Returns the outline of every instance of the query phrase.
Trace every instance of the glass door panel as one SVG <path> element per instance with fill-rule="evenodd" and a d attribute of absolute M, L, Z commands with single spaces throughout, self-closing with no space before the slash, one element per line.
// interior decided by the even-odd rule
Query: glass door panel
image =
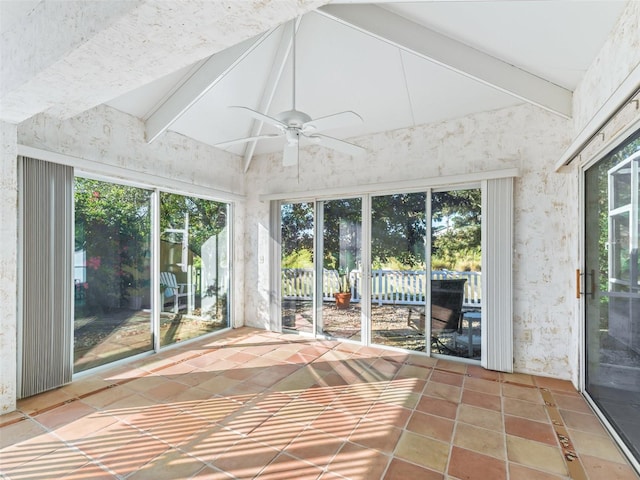
<path fill-rule="evenodd" d="M 281 316 L 283 329 L 304 332 L 313 333 L 314 289 L 314 205 L 311 201 L 302 203 L 290 203 L 282 204 L 280 209 L 281 221 L 281 267 L 282 271 L 281 290 Z"/>
<path fill-rule="evenodd" d="M 143 189 L 76 177 L 75 182 L 75 241 L 74 264 L 75 292 L 74 327 L 74 373 L 79 372 L 147 351 L 152 350 L 150 276 L 151 192 Z"/>
<path fill-rule="evenodd" d="M 380 196 L 372 197 L 371 218 L 371 276 L 371 343 L 416 350 L 425 350 L 425 321 L 426 279 L 425 252 L 426 218 L 426 193 L 411 193 Z"/>
<path fill-rule="evenodd" d="M 229 306 L 230 268 L 228 229 L 228 204 L 169 193 L 160 193 L 160 303 L 161 307 L 159 333 L 161 347 L 193 338 L 228 327 L 230 311 Z"/>
<path fill-rule="evenodd" d="M 432 193 L 431 204 L 431 294 L 429 305 L 431 320 L 431 353 L 481 360 L 482 299 L 481 290 L 481 189 L 466 189 Z"/>
<path fill-rule="evenodd" d="M 353 198 L 318 202 L 321 213 L 322 248 L 320 248 L 322 261 L 322 301 L 317 328 L 318 332 L 333 337 L 361 341 L 360 283 L 361 279 L 361 236 L 362 202 L 361 198 Z"/>
<path fill-rule="evenodd" d="M 640 461 L 640 386 L 640 292 L 638 242 L 640 236 L 639 217 L 640 134 L 637 134 L 621 147 L 585 171 L 585 277 L 586 293 L 585 297 L 586 391 L 614 427 L 636 459 Z"/>

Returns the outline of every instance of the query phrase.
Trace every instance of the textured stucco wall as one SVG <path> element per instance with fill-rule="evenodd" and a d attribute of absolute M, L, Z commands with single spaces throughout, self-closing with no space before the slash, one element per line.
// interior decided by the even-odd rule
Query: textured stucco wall
<path fill-rule="evenodd" d="M 17 134 L 15 126 L 0 121 L 0 246 L 0 295 L 2 310 L 0 317 L 0 414 L 11 412 L 16 408 L 16 380 L 17 277 L 17 179 L 16 140 Z"/>
<path fill-rule="evenodd" d="M 28 146 L 60 153 L 130 170 L 132 175 L 127 180 L 142 180 L 138 172 L 232 193 L 242 193 L 244 189 L 244 180 L 241 168 L 241 160 L 236 156 L 169 131 L 150 144 L 145 143 L 144 124 L 141 120 L 107 106 L 100 106 L 65 121 L 42 114 L 36 116 L 20 124 L 18 128 L 18 143 Z"/>
<path fill-rule="evenodd" d="M 608 98 L 617 90 L 619 86 L 640 63 L 640 1 L 632 0 L 628 4 L 604 45 L 574 92 L 573 101 L 573 117 L 574 121 L 573 130 L 575 134 L 579 133 L 597 112 Z"/>
<path fill-rule="evenodd" d="M 514 320 L 515 367 L 517 371 L 569 379 L 575 375 L 577 365 L 571 354 L 570 345 L 577 341 L 572 280 L 575 272 L 578 213 L 575 195 L 577 188 L 573 177 L 552 172 L 554 163 L 570 141 L 570 122 L 531 106 L 518 106 L 497 111 L 471 115 L 460 119 L 378 134 L 353 140 L 367 148 L 369 153 L 364 159 L 355 160 L 318 147 L 308 148 L 301 156 L 300 169 L 281 167 L 279 155 L 262 156 L 254 160 L 247 181 L 247 193 L 246 272 L 246 289 L 255 293 L 246 298 L 246 320 L 249 325 L 265 328 L 269 326 L 268 254 L 268 204 L 259 201 L 257 195 L 267 193 L 294 192 L 353 185 L 353 192 L 362 192 L 370 184 L 470 173 L 517 167 L 522 175 L 515 182 Z"/>

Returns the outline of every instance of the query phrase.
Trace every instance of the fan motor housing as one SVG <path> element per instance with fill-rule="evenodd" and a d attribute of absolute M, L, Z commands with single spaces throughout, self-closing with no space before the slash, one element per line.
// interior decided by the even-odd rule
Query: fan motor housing
<path fill-rule="evenodd" d="M 311 117 L 305 113 L 294 109 L 277 114 L 275 117 L 277 119 L 290 127 L 296 128 L 300 128 L 307 122 L 311 121 Z"/>

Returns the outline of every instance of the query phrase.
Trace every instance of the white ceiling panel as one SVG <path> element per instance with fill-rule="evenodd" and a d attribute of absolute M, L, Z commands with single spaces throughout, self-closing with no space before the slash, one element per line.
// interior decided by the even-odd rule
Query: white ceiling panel
<path fill-rule="evenodd" d="M 626 0 L 601 0 L 505 1 L 499 0 L 474 2 L 412 2 L 386 4 L 384 8 L 420 24 L 514 65 L 563 87 L 573 90 L 603 44 L 625 5 Z"/>
<path fill-rule="evenodd" d="M 447 1 L 381 2 L 382 9 L 357 1 L 336 2 L 319 12 L 312 12 L 301 18 L 296 40 L 296 108 L 316 118 L 347 110 L 356 111 L 363 119 L 363 124 L 322 133 L 343 139 L 459 117 L 476 112 L 492 110 L 528 101 L 542 105 L 501 85 L 491 86 L 491 72 L 484 78 L 462 70 L 460 65 L 440 65 L 426 54 L 416 55 L 415 38 L 390 31 L 394 38 L 385 37 L 383 29 L 369 30 L 350 21 L 370 14 L 378 20 L 385 14 L 398 31 L 406 22 L 403 17 L 420 26 L 415 32 L 419 39 L 433 38 L 469 55 L 471 68 L 475 52 L 482 52 L 478 58 L 488 59 L 483 68 L 499 67 L 506 71 L 519 72 L 542 85 L 557 84 L 568 99 L 605 41 L 625 5 L 624 0 L 546 0 L 490 1 Z M 211 145 L 256 134 L 256 125 L 248 113 L 228 107 L 235 105 L 245 106 L 273 116 L 293 107 L 292 57 L 287 55 L 290 38 L 282 26 L 222 75 L 220 79 L 169 125 L 169 129 Z M 191 66 L 108 103 L 112 106 L 145 120 L 173 92 L 179 93 L 197 66 Z M 258 140 L 254 154 L 282 150 L 285 139 Z M 238 144 L 226 149 L 243 156 L 246 144 Z M 274 87 L 272 103 L 265 87 L 269 82 Z M 266 124 L 260 133 L 276 133 L 274 128 Z M 281 74 L 278 60 L 279 56 L 286 59 Z M 495 70 L 493 78 L 501 78 L 502 71 Z M 245 166 L 251 165 L 247 156 Z"/>

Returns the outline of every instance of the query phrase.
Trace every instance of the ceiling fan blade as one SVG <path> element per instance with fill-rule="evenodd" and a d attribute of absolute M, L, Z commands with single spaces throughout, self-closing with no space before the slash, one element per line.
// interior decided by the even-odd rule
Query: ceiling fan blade
<path fill-rule="evenodd" d="M 214 147 L 224 148 L 233 145 L 245 142 L 249 142 L 251 141 L 265 139 L 281 137 L 281 134 L 265 134 L 261 135 L 241 138 L 219 143 L 215 144 Z"/>
<path fill-rule="evenodd" d="M 366 149 L 358 145 L 325 135 L 318 134 L 306 136 L 310 139 L 316 141 L 321 145 L 329 148 L 337 150 L 352 156 L 358 156 L 366 153 Z"/>
<path fill-rule="evenodd" d="M 299 141 L 294 143 L 286 143 L 283 152 L 283 166 L 287 167 L 288 166 L 295 166 L 298 162 L 298 157 Z"/>
<path fill-rule="evenodd" d="M 330 129 L 347 127 L 357 125 L 363 122 L 362 117 L 353 111 L 345 111 L 314 119 L 306 123 L 302 126 L 303 131 L 318 131 Z"/>
<path fill-rule="evenodd" d="M 241 106 L 230 106 L 230 108 L 235 108 L 245 110 L 251 116 L 256 119 L 272 125 L 282 130 L 286 130 L 287 125 L 277 119 L 247 107 Z"/>

